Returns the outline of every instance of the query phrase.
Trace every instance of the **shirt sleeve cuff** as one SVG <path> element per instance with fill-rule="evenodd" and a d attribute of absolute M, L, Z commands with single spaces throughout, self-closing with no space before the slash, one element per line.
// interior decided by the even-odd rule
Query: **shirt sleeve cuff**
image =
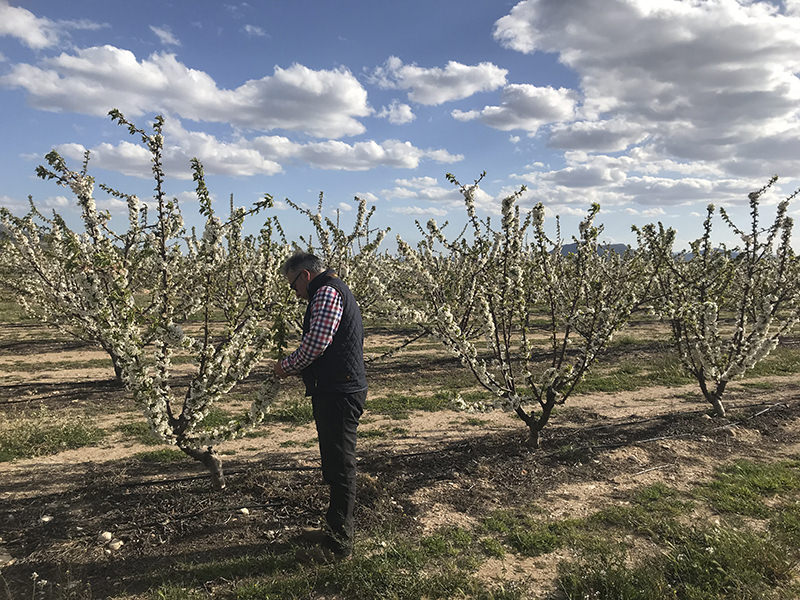
<path fill-rule="evenodd" d="M 288 358 L 285 358 L 280 361 L 281 367 L 285 373 L 292 375 L 297 374 Z"/>

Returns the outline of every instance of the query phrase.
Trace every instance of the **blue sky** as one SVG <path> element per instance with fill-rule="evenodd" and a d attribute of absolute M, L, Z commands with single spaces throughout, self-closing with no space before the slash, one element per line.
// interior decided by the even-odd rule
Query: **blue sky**
<path fill-rule="evenodd" d="M 561 214 L 568 234 L 591 202 L 599 202 L 608 242 L 631 242 L 630 225 L 659 221 L 676 228 L 682 241 L 699 236 L 706 204 L 714 202 L 746 220 L 746 195 L 774 174 L 780 175 L 779 190 L 766 201 L 772 205 L 800 185 L 800 1 L 690 0 L 537 0 L 337 1 L 285 0 L 236 2 L 104 2 L 37 0 L 0 3 L 0 130 L 2 137 L 0 204 L 23 213 L 28 193 L 41 205 L 75 218 L 68 191 L 34 178 L 35 168 L 54 147 L 78 168 L 84 149 L 91 150 L 90 171 L 101 181 L 146 198 L 152 193 L 147 158 L 127 133 L 104 116 L 114 106 L 142 126 L 158 114 L 166 116 L 168 193 L 181 199 L 188 224 L 198 223 L 188 160 L 195 155 L 203 161 L 218 209 L 225 212 L 231 192 L 237 205 L 249 205 L 267 192 L 275 196 L 277 214 L 291 236 L 307 231 L 305 220 L 282 202 L 283 198 L 312 207 L 323 190 L 328 210 L 352 215 L 356 195 L 377 206 L 373 223 L 414 239 L 414 220 L 463 221 L 461 197 L 443 176 L 450 171 L 466 184 L 486 170 L 477 202 L 484 214 L 497 214 L 501 197 L 526 184 L 523 206 L 543 201 L 549 216 Z M 122 216 L 125 208 L 98 189 L 98 205 Z M 719 221 L 718 240 L 733 241 Z"/>

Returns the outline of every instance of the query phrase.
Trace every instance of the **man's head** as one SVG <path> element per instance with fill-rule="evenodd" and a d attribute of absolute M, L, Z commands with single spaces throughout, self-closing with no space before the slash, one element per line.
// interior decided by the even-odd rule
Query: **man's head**
<path fill-rule="evenodd" d="M 317 257 L 313 254 L 302 252 L 297 252 L 284 262 L 281 268 L 281 272 L 288 282 L 299 298 L 308 299 L 308 286 L 312 279 L 326 270 L 324 263 Z"/>

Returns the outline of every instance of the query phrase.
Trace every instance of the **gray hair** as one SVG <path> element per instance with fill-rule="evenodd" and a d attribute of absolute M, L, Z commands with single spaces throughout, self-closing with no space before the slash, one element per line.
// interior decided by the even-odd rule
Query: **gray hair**
<path fill-rule="evenodd" d="M 296 252 L 284 262 L 281 268 L 281 274 L 285 276 L 291 272 L 298 272 L 305 269 L 311 273 L 320 273 L 325 271 L 326 267 L 323 261 L 313 254 L 304 252 Z"/>

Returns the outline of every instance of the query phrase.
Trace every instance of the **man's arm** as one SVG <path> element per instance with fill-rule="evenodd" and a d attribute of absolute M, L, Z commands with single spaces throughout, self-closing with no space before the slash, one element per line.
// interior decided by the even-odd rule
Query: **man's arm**
<path fill-rule="evenodd" d="M 324 286 L 316 292 L 311 306 L 310 325 L 309 332 L 304 335 L 300 345 L 293 353 L 275 365 L 275 373 L 280 377 L 297 374 L 310 365 L 330 345 L 337 330 L 343 313 L 343 305 L 341 296 L 335 289 L 329 286 Z"/>

